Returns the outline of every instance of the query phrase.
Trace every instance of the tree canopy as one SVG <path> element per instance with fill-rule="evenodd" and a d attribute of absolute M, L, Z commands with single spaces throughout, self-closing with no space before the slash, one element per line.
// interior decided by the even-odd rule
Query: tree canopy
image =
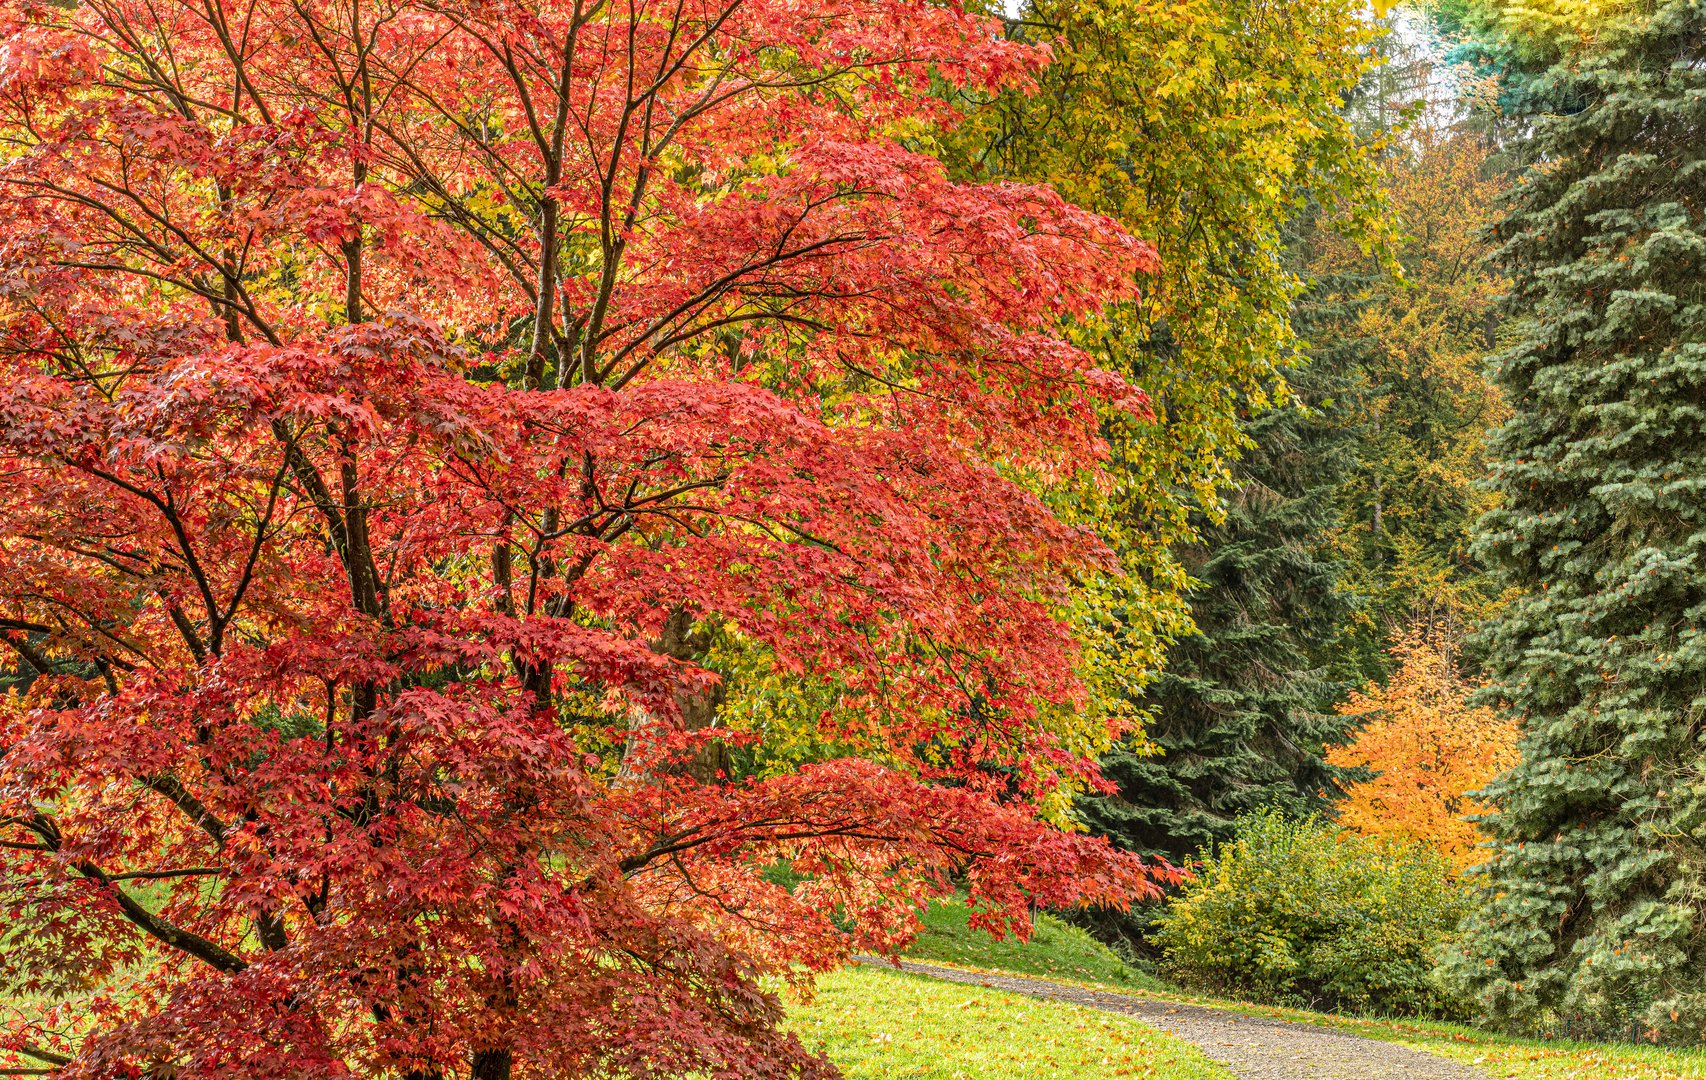
<path fill-rule="evenodd" d="M 90 1072 L 326 1076 L 829 1076 L 826 1061 L 783 1030 L 771 975 L 798 981 L 860 949 L 891 949 L 914 926 L 916 899 L 964 882 L 983 926 L 1013 925 L 1032 904 L 1123 903 L 1154 888 L 1142 863 L 1040 820 L 1034 803 L 1062 784 L 1093 782 L 1074 641 L 1056 614 L 1073 579 L 1113 566 L 1110 550 L 1006 474 L 1081 481 L 1103 467 L 1098 416 L 1148 413 L 1143 389 L 1097 364 L 1062 328 L 1136 295 L 1155 248 L 1041 185 L 959 182 L 901 137 L 953 126 L 943 86 L 990 94 L 1033 80 L 1047 57 L 986 17 L 917 0 L 706 0 L 662 11 L 637 0 L 508 3 L 95 0 L 9 9 L 0 59 L 0 209 L 9 225 L 0 254 L 0 627 L 24 678 L 0 719 L 6 984 L 51 998 L 97 990 L 77 1016 L 53 1011 L 5 1034 L 7 1052 Z M 696 766 L 711 737 L 736 745 L 763 735 L 689 723 L 716 679 L 682 644 L 696 626 L 743 637 L 801 684 L 834 687 L 839 739 L 870 752 L 748 778 Z M 780 861 L 807 880 L 789 891 L 765 876 Z"/>

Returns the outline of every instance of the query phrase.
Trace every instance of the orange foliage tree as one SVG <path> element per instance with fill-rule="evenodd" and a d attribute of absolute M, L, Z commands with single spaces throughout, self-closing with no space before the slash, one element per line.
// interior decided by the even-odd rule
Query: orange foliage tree
<path fill-rule="evenodd" d="M 1339 822 L 1360 834 L 1424 841 L 1435 845 L 1462 870 L 1482 860 L 1476 848 L 1482 837 L 1475 824 L 1465 816 L 1481 813 L 1484 807 L 1470 795 L 1517 762 L 1517 726 L 1486 706 L 1470 705 L 1469 696 L 1478 686 L 1459 672 L 1453 644 L 1412 631 L 1401 635 L 1392 650 L 1399 668 L 1383 687 L 1375 682 L 1352 694 L 1338 707 L 1339 714 L 1366 719 L 1353 743 L 1333 749 L 1327 756 L 1331 765 L 1369 769 L 1373 778 L 1352 786 L 1338 808 Z"/>

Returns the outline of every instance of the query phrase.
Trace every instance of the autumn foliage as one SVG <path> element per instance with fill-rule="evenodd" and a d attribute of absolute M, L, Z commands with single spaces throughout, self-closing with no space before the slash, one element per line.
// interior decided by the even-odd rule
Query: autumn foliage
<path fill-rule="evenodd" d="M 802 979 L 860 949 L 891 949 L 911 931 L 916 903 L 961 875 L 985 926 L 1011 925 L 1033 904 L 1119 903 L 1154 890 L 1149 867 L 1040 821 L 1032 800 L 1096 774 L 1060 718 L 1080 699 L 1073 639 L 1056 617 L 1070 580 L 1107 569 L 1108 551 L 1019 486 L 1099 469 L 1096 410 L 1143 410 L 1140 391 L 1094 368 L 1055 328 L 1132 294 L 1154 251 L 1036 185 L 961 186 L 899 140 L 953 124 L 939 87 L 991 92 L 1027 83 L 1046 53 L 1002 40 L 994 20 L 916 0 L 421 0 L 30 0 L 7 7 L 0 61 L 0 624 L 20 678 L 0 717 L 0 983 L 46 1005 L 0 1031 L 0 1065 L 81 1077 L 823 1076 L 833 1068 L 780 1030 L 770 975 Z M 782 675 L 835 690 L 838 736 L 872 753 L 750 780 L 704 767 L 706 741 L 759 738 L 702 722 L 714 677 L 684 645 L 698 625 L 754 643 Z M 781 859 L 805 882 L 789 892 L 764 876 Z"/>
<path fill-rule="evenodd" d="M 1484 837 L 1467 817 L 1487 809 L 1471 795 L 1517 762 L 1517 726 L 1488 706 L 1469 703 L 1476 686 L 1460 674 L 1452 647 L 1411 632 L 1401 636 L 1392 650 L 1399 667 L 1384 686 L 1375 683 L 1351 694 L 1340 707 L 1341 714 L 1366 720 L 1354 743 L 1330 751 L 1329 762 L 1347 768 L 1368 768 L 1374 777 L 1351 787 L 1337 807 L 1338 822 L 1363 835 L 1429 843 L 1439 848 L 1460 870 L 1484 861 L 1485 853 L 1477 850 Z"/>

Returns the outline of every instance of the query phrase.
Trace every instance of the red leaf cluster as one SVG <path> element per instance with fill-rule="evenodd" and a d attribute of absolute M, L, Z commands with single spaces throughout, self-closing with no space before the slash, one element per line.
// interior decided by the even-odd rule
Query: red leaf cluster
<path fill-rule="evenodd" d="M 1141 393 L 1097 369 L 1056 327 L 1132 291 L 1153 250 L 1039 187 L 959 185 L 902 140 L 954 122 L 939 88 L 1020 86 L 1045 58 L 955 5 L 911 0 L 92 0 L 72 6 L 10 6 L 0 36 L 0 637 L 14 654 L 14 688 L 0 712 L 0 986 L 50 1001 L 0 1034 L 0 1064 L 84 1077 L 822 1076 L 833 1070 L 781 1030 L 772 975 L 803 982 L 858 949 L 893 950 L 913 931 L 919 901 L 964 881 L 989 928 L 1022 930 L 1028 906 L 1128 902 L 1165 873 L 1040 821 L 1027 798 L 1095 769 L 1050 738 L 1038 710 L 1079 700 L 1072 636 L 1052 615 L 1074 575 L 1106 568 L 1107 551 L 1010 479 L 1098 469 L 1097 409 L 1144 407 Z M 836 717 L 886 764 L 844 759 L 761 779 L 694 768 L 713 733 L 687 715 L 717 681 L 669 636 L 684 621 L 738 632 L 791 678 L 837 688 Z M 783 863 L 803 878 L 791 891 L 766 876 Z"/>

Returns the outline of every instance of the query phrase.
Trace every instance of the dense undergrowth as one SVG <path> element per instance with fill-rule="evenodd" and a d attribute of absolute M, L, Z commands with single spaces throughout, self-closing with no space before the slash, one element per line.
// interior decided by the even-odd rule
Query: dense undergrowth
<path fill-rule="evenodd" d="M 1154 941 L 1165 951 L 1165 971 L 1189 989 L 1245 1000 L 1347 1012 L 1466 1019 L 1467 1003 L 1439 980 L 1436 969 L 1441 952 L 1450 947 L 1470 905 L 1469 895 L 1447 859 L 1434 846 L 1396 839 L 1358 836 L 1318 817 L 1295 821 L 1271 810 L 1240 818 L 1236 838 L 1204 854 L 1198 872 L 1158 920 Z"/>

